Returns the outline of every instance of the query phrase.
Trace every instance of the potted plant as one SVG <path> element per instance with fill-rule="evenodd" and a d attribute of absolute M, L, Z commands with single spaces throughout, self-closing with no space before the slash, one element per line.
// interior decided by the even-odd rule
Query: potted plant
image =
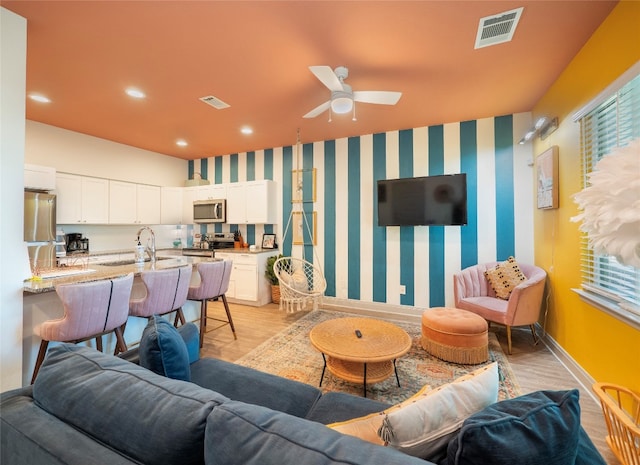
<path fill-rule="evenodd" d="M 280 303 L 280 291 L 278 278 L 275 274 L 274 269 L 274 264 L 278 259 L 283 257 L 283 254 L 267 257 L 265 275 L 271 286 L 272 303 Z"/>

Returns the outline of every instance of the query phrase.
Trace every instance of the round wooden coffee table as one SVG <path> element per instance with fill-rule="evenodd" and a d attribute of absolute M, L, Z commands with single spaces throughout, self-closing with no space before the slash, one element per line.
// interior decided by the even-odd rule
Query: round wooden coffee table
<path fill-rule="evenodd" d="M 410 350 L 412 342 L 410 336 L 402 329 L 391 323 L 371 318 L 349 318 L 330 319 L 317 325 L 308 333 L 313 346 L 322 353 L 324 364 L 320 380 L 321 387 L 326 368 L 336 376 L 349 382 L 362 383 L 365 398 L 367 384 L 377 383 L 386 379 L 394 373 L 399 387 L 400 384 L 395 361 Z"/>

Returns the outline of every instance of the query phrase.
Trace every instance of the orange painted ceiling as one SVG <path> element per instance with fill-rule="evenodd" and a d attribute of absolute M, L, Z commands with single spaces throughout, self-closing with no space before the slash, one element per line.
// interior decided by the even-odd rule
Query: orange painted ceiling
<path fill-rule="evenodd" d="M 1 5 L 27 19 L 27 94 L 40 93 L 52 99 L 47 105 L 27 99 L 25 112 L 28 119 L 184 159 L 193 159 L 295 144 L 298 128 L 304 143 L 529 111 L 537 102 L 615 6 L 616 1 L 262 1 L 1 1 Z M 356 122 L 349 115 L 334 115 L 331 123 L 326 112 L 312 120 L 301 117 L 329 98 L 330 92 L 307 68 L 312 65 L 347 66 L 350 72 L 347 81 L 355 90 L 401 91 L 403 95 L 396 106 L 356 104 Z M 524 10 L 512 41 L 476 50 L 474 44 L 480 18 L 523 6 Z M 212 94 L 231 106 L 218 111 L 198 99 Z M 136 101 L 123 93 L 129 85 L 145 91 L 147 98 Z M 254 133 L 248 136 L 239 133 L 242 126 L 252 126 Z M 177 147 L 176 139 L 188 140 L 188 147 Z"/>

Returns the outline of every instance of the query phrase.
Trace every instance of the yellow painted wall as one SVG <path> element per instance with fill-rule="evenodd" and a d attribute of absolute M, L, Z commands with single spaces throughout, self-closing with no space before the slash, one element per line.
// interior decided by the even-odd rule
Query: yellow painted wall
<path fill-rule="evenodd" d="M 581 236 L 577 224 L 570 222 L 570 218 L 579 212 L 571 196 L 581 189 L 579 123 L 572 122 L 572 115 L 596 96 L 625 71 L 640 59 L 640 1 L 621 1 L 597 30 L 534 108 L 533 113 L 534 119 L 540 116 L 559 117 L 559 129 L 545 140 L 535 139 L 533 152 L 537 156 L 553 145 L 559 146 L 559 181 L 560 207 L 556 210 L 536 210 L 534 216 L 535 262 L 549 273 L 549 301 L 546 325 L 549 335 L 561 345 L 577 363 L 596 380 L 622 384 L 640 393 L 640 332 L 583 301 L 571 289 L 580 287 L 579 253 Z"/>

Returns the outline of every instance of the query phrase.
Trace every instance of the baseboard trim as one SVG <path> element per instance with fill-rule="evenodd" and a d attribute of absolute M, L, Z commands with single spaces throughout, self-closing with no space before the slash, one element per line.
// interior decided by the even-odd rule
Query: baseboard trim
<path fill-rule="evenodd" d="M 400 321 L 420 322 L 422 313 L 426 309 L 417 307 L 374 302 L 365 302 L 357 300 L 344 299 L 324 296 L 322 303 L 322 309 L 358 314 L 368 316 Z"/>
<path fill-rule="evenodd" d="M 600 402 L 593 392 L 592 387 L 596 380 L 590 376 L 587 371 L 582 368 L 564 349 L 560 344 L 547 334 L 546 334 L 541 340 L 550 351 L 569 372 L 584 389 L 596 404 L 600 406 Z"/>

